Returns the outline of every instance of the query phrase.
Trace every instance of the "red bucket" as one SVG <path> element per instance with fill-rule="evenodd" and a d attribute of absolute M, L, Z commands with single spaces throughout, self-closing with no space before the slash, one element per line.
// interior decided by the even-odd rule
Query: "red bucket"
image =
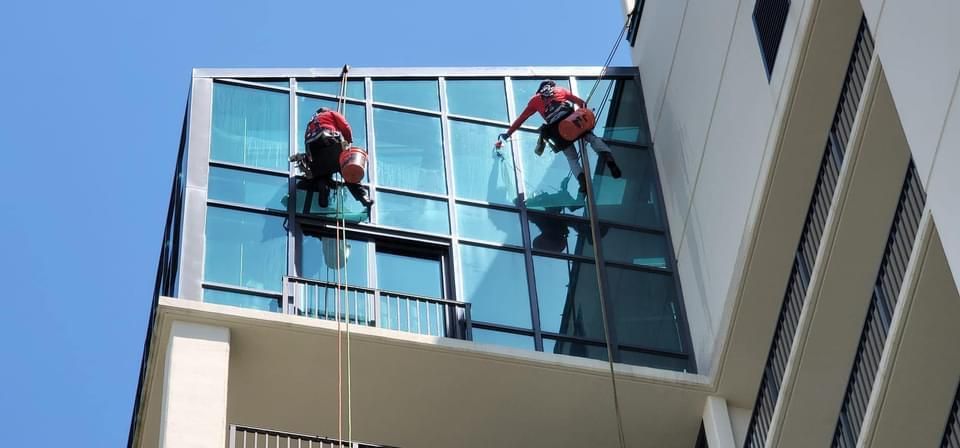
<path fill-rule="evenodd" d="M 339 159 L 341 175 L 347 183 L 359 183 L 364 179 L 367 160 L 367 153 L 362 149 L 355 146 L 341 152 Z"/>

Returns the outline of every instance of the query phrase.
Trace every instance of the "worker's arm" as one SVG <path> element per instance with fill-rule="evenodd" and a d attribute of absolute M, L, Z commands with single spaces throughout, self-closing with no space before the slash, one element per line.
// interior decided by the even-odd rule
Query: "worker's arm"
<path fill-rule="evenodd" d="M 353 142 L 352 134 L 352 130 L 349 124 L 343 115 L 338 113 L 334 113 L 333 115 L 337 123 L 339 129 L 345 140 L 349 143 Z"/>
<path fill-rule="evenodd" d="M 568 99 L 571 101 L 575 103 L 578 107 L 582 108 L 586 108 L 587 106 L 585 101 L 577 96 L 569 92 Z"/>
<path fill-rule="evenodd" d="M 509 129 L 503 134 L 505 138 L 509 138 L 525 121 L 537 111 L 536 105 L 531 101 L 524 110 L 511 125 Z"/>

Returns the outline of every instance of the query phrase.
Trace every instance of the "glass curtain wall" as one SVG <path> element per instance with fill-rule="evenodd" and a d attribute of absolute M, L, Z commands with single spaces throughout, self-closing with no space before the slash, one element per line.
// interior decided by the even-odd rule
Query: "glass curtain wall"
<path fill-rule="evenodd" d="M 439 76 L 432 78 L 352 78 L 346 88 L 345 114 L 353 130 L 355 143 L 372 155 L 365 180 L 377 202 L 369 214 L 346 193 L 342 213 L 356 231 L 353 252 L 362 247 L 363 264 L 350 278 L 363 278 L 362 287 L 405 290 L 405 277 L 392 277 L 377 269 L 397 271 L 418 263 L 400 256 L 394 240 L 382 254 L 379 239 L 417 238 L 437 243 L 451 266 L 423 275 L 414 292 L 431 297 L 471 303 L 473 341 L 481 343 L 606 360 L 607 333 L 603 327 L 597 273 L 598 262 L 607 279 L 607 301 L 615 361 L 679 370 L 693 370 L 691 350 L 662 205 L 639 81 L 635 78 L 555 78 L 558 83 L 586 99 L 593 90 L 589 105 L 600 113 L 595 133 L 609 142 L 624 176 L 614 180 L 606 167 L 598 167 L 596 154 L 589 150 L 600 243 L 594 241 L 587 205 L 564 155 L 547 149 L 540 157 L 533 152 L 541 119 L 536 115 L 498 152 L 492 144 L 526 105 L 542 79 L 498 77 L 466 78 Z M 318 252 L 322 236 L 305 234 L 297 229 L 327 226 L 338 197 L 324 210 L 313 193 L 292 189 L 289 153 L 303 150 L 301 139 L 306 123 L 318 107 L 337 107 L 339 79 L 285 79 L 248 81 L 218 80 L 214 82 L 203 299 L 215 303 L 280 312 L 284 276 L 319 279 L 330 274 Z M 606 260 L 596 260 L 597 243 L 601 245 Z M 298 226 L 289 226 L 288 217 L 296 217 Z"/>

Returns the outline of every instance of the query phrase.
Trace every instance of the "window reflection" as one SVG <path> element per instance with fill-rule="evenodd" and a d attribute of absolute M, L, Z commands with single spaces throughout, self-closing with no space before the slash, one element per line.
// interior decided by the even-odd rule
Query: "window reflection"
<path fill-rule="evenodd" d="M 298 96 L 297 123 L 297 134 L 295 139 L 297 146 L 299 152 L 304 152 L 303 143 L 303 139 L 307 125 L 318 108 L 322 107 L 326 107 L 337 111 L 337 103 L 333 101 L 302 96 Z M 344 116 L 351 127 L 352 135 L 354 139 L 353 145 L 367 150 L 366 133 L 366 126 L 365 109 L 363 105 L 350 104 L 346 104 L 344 110 Z"/>
<path fill-rule="evenodd" d="M 675 351 L 682 351 L 682 340 L 678 314 L 679 312 L 674 281 L 671 275 L 630 270 L 607 265 L 607 275 L 613 309 L 613 319 L 619 343 L 641 347 Z"/>
<path fill-rule="evenodd" d="M 545 251 L 593 257 L 594 252 L 589 222 L 569 219 L 531 211 L 527 214 L 530 225 L 530 235 L 533 249 Z"/>
<path fill-rule="evenodd" d="M 499 243 L 511 244 L 521 246 L 522 242 L 519 214 L 512 212 L 461 204 L 456 205 L 459 232 L 462 237 Z"/>
<path fill-rule="evenodd" d="M 589 104 L 592 109 L 598 110 L 605 95 L 609 94 L 601 112 L 597 117 L 597 123 L 594 133 L 606 140 L 620 141 L 645 145 L 650 143 L 640 85 L 633 78 L 616 80 L 606 79 L 600 81 Z M 576 81 L 580 96 L 586 100 L 589 93 L 596 83 L 596 78 L 578 78 Z"/>
<path fill-rule="evenodd" d="M 203 301 L 207 303 L 219 304 L 265 311 L 276 312 L 280 312 L 280 305 L 277 299 L 268 297 L 225 291 L 203 288 Z"/>
<path fill-rule="evenodd" d="M 473 328 L 472 333 L 473 341 L 478 343 L 502 346 L 507 347 L 528 350 L 534 350 L 534 338 L 530 336 L 504 332 L 477 328 Z"/>
<path fill-rule="evenodd" d="M 229 202 L 282 211 L 286 211 L 286 199 L 288 188 L 288 177 L 283 177 L 249 172 L 218 167 L 210 167 L 208 189 L 208 195 L 210 199 Z"/>
<path fill-rule="evenodd" d="M 600 219 L 627 224 L 658 228 L 664 228 L 659 201 L 659 193 L 656 183 L 656 169 L 655 164 L 648 150 L 614 145 L 610 145 L 623 174 L 620 179 L 613 179 L 605 169 L 601 166 L 601 174 L 593 177 L 598 212 Z"/>
<path fill-rule="evenodd" d="M 435 111 L 439 111 L 439 92 L 437 80 L 373 80 L 373 99 L 377 102 L 387 103 Z"/>
<path fill-rule="evenodd" d="M 534 256 L 534 267 L 540 316 L 541 329 L 548 332 L 597 340 L 601 341 L 605 340 L 595 267 L 593 263 Z"/>
<path fill-rule="evenodd" d="M 514 109 L 517 115 L 520 115 L 527 105 L 532 96 L 536 93 L 540 83 L 547 78 L 541 78 L 537 79 L 512 79 Z M 545 122 L 539 114 L 540 113 L 536 113 L 525 122 L 524 126 L 538 127 Z M 569 90 L 570 86 L 569 79 L 564 78 L 560 79 L 553 79 L 556 83 L 558 87 L 562 87 Z"/>
<path fill-rule="evenodd" d="M 408 294 L 437 298 L 442 298 L 442 270 L 439 258 L 429 258 L 406 255 L 378 250 L 376 256 L 378 283 L 378 287 L 383 290 Z"/>
<path fill-rule="evenodd" d="M 378 223 L 383 225 L 440 234 L 450 234 L 447 202 L 379 191 L 377 197 Z"/>
<path fill-rule="evenodd" d="M 440 121 L 439 118 L 384 109 L 374 109 L 376 159 L 378 182 L 382 185 L 434 193 L 445 194 L 446 190 Z"/>
<path fill-rule="evenodd" d="M 605 260 L 659 268 L 667 268 L 667 249 L 665 235 L 633 231 L 617 228 L 611 228 L 603 226 L 602 237 Z"/>
<path fill-rule="evenodd" d="M 204 280 L 206 281 L 271 291 L 281 291 L 282 278 L 286 272 L 286 255 L 287 240 L 282 218 L 263 214 L 250 213 L 215 207 L 208 207 L 206 221 Z"/>
<path fill-rule="evenodd" d="M 543 338 L 544 352 L 594 359 L 605 361 L 608 359 L 608 353 L 605 345 L 597 344 L 592 344 L 571 340 L 558 340 L 547 338 Z"/>
<path fill-rule="evenodd" d="M 284 93 L 215 83 L 213 91 L 211 149 L 210 158 L 214 160 L 270 169 L 288 170 L 289 142 L 289 110 L 288 95 Z"/>
<path fill-rule="evenodd" d="M 328 207 L 320 207 L 320 193 L 315 191 L 309 191 L 298 189 L 296 195 L 296 213 L 331 219 L 342 219 L 353 223 L 369 221 L 369 211 L 345 189 L 332 189 L 328 195 Z M 338 204 L 341 199 L 343 201 L 338 213 Z"/>
<path fill-rule="evenodd" d="M 321 93 L 336 96 L 340 96 L 341 80 L 317 81 L 304 81 L 298 80 L 297 85 L 297 90 Z M 364 80 L 348 80 L 346 90 L 346 97 L 361 100 L 365 99 Z"/>
<path fill-rule="evenodd" d="M 534 152 L 538 136 L 534 133 L 524 132 L 514 133 L 514 143 L 517 151 L 520 151 L 523 165 L 523 178 L 526 194 L 526 206 L 531 209 L 545 211 L 550 213 L 586 216 L 585 197 L 578 192 L 579 186 L 577 179 L 572 176 L 571 170 L 563 153 L 554 153 L 548 149 L 541 156 L 537 156 Z M 597 155 L 591 150 L 587 150 L 591 161 L 595 165 Z"/>
<path fill-rule="evenodd" d="M 368 243 L 361 240 L 349 239 L 338 249 L 335 236 L 304 234 L 302 241 L 301 269 L 303 277 L 331 283 L 338 283 L 338 265 L 339 267 L 339 280 L 344 284 L 359 286 L 368 286 Z M 338 254 L 341 259 L 338 264 Z"/>
<path fill-rule="evenodd" d="M 517 196 L 512 150 L 506 145 L 498 152 L 492 147 L 499 133 L 504 132 L 506 128 L 500 128 L 450 120 L 451 143 L 457 196 L 463 198 L 494 203 L 513 205 Z"/>
<path fill-rule="evenodd" d="M 447 79 L 446 86 L 448 109 L 449 113 L 506 122 L 507 118 L 506 98 L 503 79 L 489 80 L 455 80 Z"/>
<path fill-rule="evenodd" d="M 460 260 L 465 300 L 472 303 L 471 314 L 473 320 L 525 328 L 531 328 L 531 314 L 527 288 L 526 271 L 522 253 L 492 249 L 460 244 Z"/>

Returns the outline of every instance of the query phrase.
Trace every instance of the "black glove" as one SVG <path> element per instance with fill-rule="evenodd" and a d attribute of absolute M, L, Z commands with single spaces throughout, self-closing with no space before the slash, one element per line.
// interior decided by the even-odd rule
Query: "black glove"
<path fill-rule="evenodd" d="M 509 138 L 509 134 L 505 133 L 502 133 L 498 135 L 498 139 L 501 140 L 508 140 Z"/>

